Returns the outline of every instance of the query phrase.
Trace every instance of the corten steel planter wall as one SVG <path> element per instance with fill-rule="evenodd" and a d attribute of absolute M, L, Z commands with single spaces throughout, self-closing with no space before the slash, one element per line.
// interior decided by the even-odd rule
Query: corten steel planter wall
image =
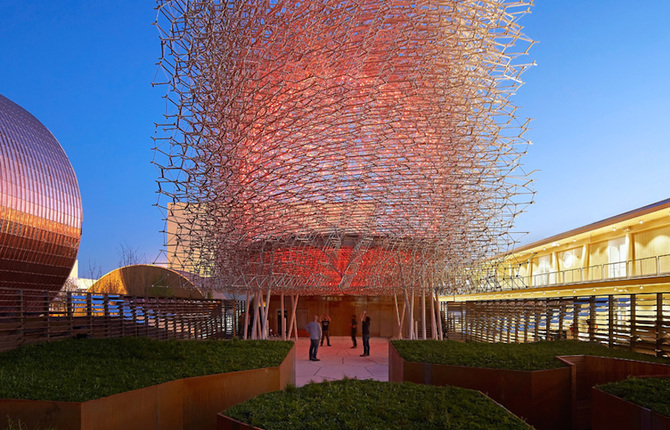
<path fill-rule="evenodd" d="M 182 379 L 85 402 L 66 402 L 0 399 L 0 417 L 11 417 L 14 421 L 20 420 L 29 427 L 54 428 L 61 430 L 145 430 L 149 429 L 164 430 L 198 430 L 215 429 L 218 412 L 263 393 L 283 389 L 288 383 L 295 384 L 295 344 L 280 366 Z"/>
<path fill-rule="evenodd" d="M 602 391 L 594 387 L 592 390 L 592 430 L 670 430 L 670 417 L 664 416 L 643 407 L 622 399 L 618 397 Z"/>
<path fill-rule="evenodd" d="M 595 406 L 592 402 L 592 387 L 601 384 L 623 380 L 630 376 L 670 376 L 670 365 L 609 357 L 581 356 L 560 356 L 559 359 L 571 365 L 572 371 L 573 400 L 572 405 L 573 429 L 578 430 L 591 428 L 592 414 L 596 413 Z"/>
<path fill-rule="evenodd" d="M 449 385 L 478 390 L 484 393 L 516 415 L 524 418 L 539 430 L 559 430 L 569 429 L 571 425 L 571 402 L 572 396 L 571 371 L 570 367 L 535 371 L 521 371 L 468 367 L 404 361 L 390 342 L 389 345 L 389 380 L 395 382 L 403 381 L 435 385 Z"/>
<path fill-rule="evenodd" d="M 217 425 L 216 430 L 262 430 L 261 428 L 250 425 L 239 421 L 225 415 L 223 413 L 219 413 L 217 417 Z"/>

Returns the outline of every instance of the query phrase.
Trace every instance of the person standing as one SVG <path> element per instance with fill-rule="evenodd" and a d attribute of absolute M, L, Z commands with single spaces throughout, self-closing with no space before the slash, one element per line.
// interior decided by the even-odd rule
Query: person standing
<path fill-rule="evenodd" d="M 370 350 L 369 342 L 370 336 L 369 328 L 370 324 L 370 317 L 366 315 L 365 311 L 361 319 L 362 321 L 362 339 L 363 341 L 364 353 L 360 356 L 365 357 L 369 356 Z"/>
<path fill-rule="evenodd" d="M 320 344 L 320 346 L 323 346 L 324 341 L 324 337 L 327 341 L 327 346 L 331 346 L 330 342 L 329 329 L 329 325 L 331 321 L 331 317 L 327 314 L 323 314 L 321 317 L 321 322 L 322 334 Z"/>
<path fill-rule="evenodd" d="M 309 333 L 310 337 L 309 357 L 310 361 L 320 361 L 317 357 L 319 342 L 321 335 L 321 324 L 318 323 L 319 317 L 315 314 L 313 321 L 307 324 L 305 328 L 308 333 Z"/>
<path fill-rule="evenodd" d="M 357 342 L 356 338 L 357 334 L 357 319 L 356 314 L 352 315 L 351 326 L 351 335 L 353 346 L 350 348 L 356 348 L 357 346 Z"/>

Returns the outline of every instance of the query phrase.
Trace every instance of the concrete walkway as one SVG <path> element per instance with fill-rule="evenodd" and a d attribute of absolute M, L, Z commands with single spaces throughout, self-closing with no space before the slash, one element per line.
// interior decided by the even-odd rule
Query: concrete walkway
<path fill-rule="evenodd" d="M 331 346 L 320 346 L 317 353 L 318 362 L 309 361 L 309 338 L 299 338 L 296 347 L 296 386 L 300 387 L 312 381 L 319 382 L 326 380 L 338 380 L 346 377 L 360 379 L 371 379 L 381 381 L 388 381 L 388 338 L 370 338 L 370 357 L 359 357 L 363 352 L 362 340 L 359 335 L 356 348 L 352 348 L 351 337 L 331 336 Z"/>

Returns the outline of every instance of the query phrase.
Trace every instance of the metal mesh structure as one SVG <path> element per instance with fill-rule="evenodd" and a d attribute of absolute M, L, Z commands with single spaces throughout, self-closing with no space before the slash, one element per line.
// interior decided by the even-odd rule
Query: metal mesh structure
<path fill-rule="evenodd" d="M 521 60 L 532 44 L 517 22 L 531 7 L 528 1 L 384 1 L 364 0 L 324 1 L 215 1 L 159 0 L 157 25 L 162 40 L 161 68 L 167 88 L 165 121 L 157 126 L 155 162 L 159 169 L 160 206 L 167 212 L 169 260 L 181 268 L 207 277 L 220 288 L 228 291 L 266 289 L 288 293 L 385 295 L 418 290 L 462 292 L 478 263 L 507 250 L 515 239 L 510 233 L 516 216 L 532 199 L 530 180 L 519 164 L 528 143 L 523 136 L 527 125 L 517 120 L 509 99 L 521 83 L 519 76 L 528 67 Z"/>

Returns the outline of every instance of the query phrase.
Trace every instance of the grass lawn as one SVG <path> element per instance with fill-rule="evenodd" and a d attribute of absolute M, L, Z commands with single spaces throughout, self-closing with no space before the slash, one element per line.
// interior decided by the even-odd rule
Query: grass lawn
<path fill-rule="evenodd" d="M 0 398 L 64 401 L 86 401 L 182 378 L 277 366 L 283 361 L 292 346 L 293 342 L 240 340 L 210 341 L 158 341 L 145 338 L 127 338 L 114 339 L 72 339 L 31 345 L 0 353 Z"/>
<path fill-rule="evenodd" d="M 629 378 L 629 379 L 617 382 L 605 384 L 597 387 L 603 391 L 666 416 L 670 416 L 670 378 Z"/>
<path fill-rule="evenodd" d="M 433 429 L 532 429 L 527 424 L 479 392 L 453 387 L 440 387 L 407 383 L 393 383 L 368 380 L 347 379 L 333 382 L 311 383 L 300 388 L 290 387 L 285 390 L 264 394 L 226 410 L 225 414 L 235 419 L 267 430 L 296 429 L 338 430 L 343 429 L 381 429 L 385 430 L 406 429 L 428 430 Z"/>
<path fill-rule="evenodd" d="M 612 349 L 598 344 L 571 340 L 555 341 L 545 341 L 519 344 L 467 342 L 420 340 L 416 341 L 402 340 L 391 341 L 402 358 L 409 361 L 462 366 L 517 370 L 540 370 L 566 366 L 554 357 L 561 355 L 588 355 L 614 357 L 670 364 L 670 359 L 656 357 L 623 350 Z"/>

